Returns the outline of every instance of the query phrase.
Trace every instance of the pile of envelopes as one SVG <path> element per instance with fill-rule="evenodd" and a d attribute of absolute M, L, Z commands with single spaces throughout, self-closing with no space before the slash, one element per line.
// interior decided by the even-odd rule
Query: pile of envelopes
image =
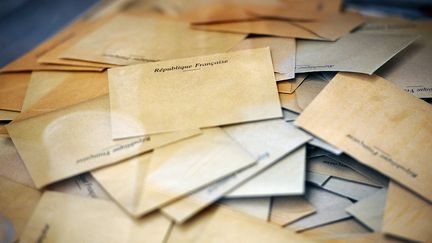
<path fill-rule="evenodd" d="M 432 96 L 432 23 L 394 18 L 373 18 L 343 10 L 338 0 L 234 1 L 114 1 L 101 4 L 31 51 L 0 69 L 0 242 L 204 242 L 431 242 L 432 237 L 432 107 L 429 103 Z"/>

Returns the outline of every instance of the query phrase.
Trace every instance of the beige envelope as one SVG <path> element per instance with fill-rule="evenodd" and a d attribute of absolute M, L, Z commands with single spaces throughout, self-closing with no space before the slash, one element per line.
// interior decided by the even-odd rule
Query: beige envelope
<path fill-rule="evenodd" d="M 90 173 L 85 173 L 76 176 L 47 186 L 46 190 L 60 192 L 68 194 L 88 197 L 101 199 L 110 200 L 110 196 L 105 191 L 92 176 Z"/>
<path fill-rule="evenodd" d="M 2 222 L 2 216 L 7 218 L 12 223 L 14 228 L 15 234 L 12 240 L 16 240 L 20 236 L 33 212 L 34 209 L 39 201 L 41 193 L 38 191 L 33 189 L 14 182 L 0 176 L 0 186 L 1 190 L 0 197 L 0 226 Z M 0 230 L 0 241 L 3 237 Z"/>
<path fill-rule="evenodd" d="M 286 37 L 305 39 L 335 41 L 352 30 L 356 27 L 363 23 L 365 19 L 359 15 L 346 13 L 348 14 L 336 14 L 321 20 L 308 22 L 292 21 L 276 20 L 264 19 L 245 21 L 227 23 L 200 25 L 195 25 L 191 27 L 200 30 L 204 30 L 225 32 L 251 34 L 256 34 Z"/>
<path fill-rule="evenodd" d="M 303 110 L 301 108 L 298 104 L 296 96 L 296 95 L 295 91 L 294 93 L 279 93 L 280 103 L 281 101 L 281 107 L 294 112 L 298 113 L 302 113 Z"/>
<path fill-rule="evenodd" d="M 281 226 L 284 226 L 294 221 L 314 213 L 317 209 L 301 196 L 294 196 L 292 197 L 277 197 L 273 198 L 270 219 L 269 221 Z"/>
<path fill-rule="evenodd" d="M 174 220 L 178 223 L 182 223 L 190 218 L 241 184 L 257 175 L 300 146 L 310 140 L 310 136 L 290 124 L 280 119 L 275 119 L 265 121 L 246 123 L 224 127 L 224 131 L 244 148 L 254 155 L 258 160 L 257 164 L 235 174 L 224 178 L 210 185 L 176 201 L 162 208 L 162 212 Z"/>
<path fill-rule="evenodd" d="M 28 84 L 30 79 L 31 73 L 25 72 L 20 73 L 4 73 L 0 74 L 0 109 L 14 111 L 21 111 Z"/>
<path fill-rule="evenodd" d="M 203 129 L 203 134 L 192 138 L 155 149 L 152 155 L 144 155 L 139 158 L 135 158 L 119 164 L 92 172 L 96 179 L 130 214 L 137 217 L 148 213 L 210 183 L 253 164 L 255 159 L 226 135 L 224 131 L 219 128 Z M 121 178 L 130 178 L 124 180 Z"/>
<path fill-rule="evenodd" d="M 108 243 L 129 242 L 133 243 L 138 242 L 162 243 L 171 228 L 171 222 L 159 214 L 153 214 L 139 220 L 135 220 L 131 218 L 126 214 L 113 202 L 54 192 L 45 192 L 40 201 L 26 227 L 21 237 L 21 242 L 37 242 L 39 238 L 48 243 L 61 242 L 104 242 Z"/>
<path fill-rule="evenodd" d="M 384 233 L 415 241 L 428 242 L 432 241 L 432 220 L 431 222 L 432 214 L 432 204 L 424 200 L 414 193 L 404 188 L 395 182 L 391 182 L 388 189 L 387 200 L 384 212 L 384 217 L 382 230 Z"/>
<path fill-rule="evenodd" d="M 289 79 L 295 78 L 295 71 L 294 73 L 295 65 L 295 40 L 290 38 L 266 37 L 259 37 L 255 38 L 249 38 L 245 39 L 233 48 L 231 49 L 232 51 L 237 50 L 252 49 L 257 48 L 270 47 L 271 55 L 273 63 L 274 71 L 275 72 L 284 74 L 284 78 Z"/>
<path fill-rule="evenodd" d="M 278 82 L 277 83 L 278 92 L 281 93 L 288 93 L 290 94 L 294 92 L 302 83 L 308 76 L 307 74 L 297 74 L 294 79 L 280 81 Z"/>
<path fill-rule="evenodd" d="M 322 240 L 320 240 L 320 242 L 327 243 L 360 243 L 369 242 L 390 243 L 404 243 L 407 241 L 400 239 L 391 237 L 380 232 L 376 232 L 378 233 L 371 233 L 355 234 L 347 235 L 349 234 L 332 237 L 329 237 Z"/>
<path fill-rule="evenodd" d="M 108 94 L 108 81 L 106 72 L 57 72 L 53 71 L 49 72 L 38 72 L 32 72 L 32 77 L 24 100 L 23 111 L 14 121 L 14 122 L 53 111 L 65 108 L 100 96 Z"/>
<path fill-rule="evenodd" d="M 10 121 L 15 119 L 20 113 L 21 112 L 16 111 L 4 110 L 0 110 L 0 121 Z"/>
<path fill-rule="evenodd" d="M 197 134 L 199 130 L 191 130 L 157 135 L 150 137 L 141 137 L 115 141 L 111 140 L 108 97 L 104 96 L 92 100 L 40 116 L 7 125 L 7 129 L 17 149 L 37 187 L 40 188 L 54 182 L 85 172 L 114 163 L 163 145 Z"/>
<path fill-rule="evenodd" d="M 126 65 L 151 61 L 156 61 L 177 58 L 182 58 L 222 52 L 226 52 L 246 36 L 239 34 L 234 34 L 212 33 L 194 30 L 190 29 L 187 23 L 160 18 L 149 18 L 134 16 L 118 15 L 94 31 L 84 37 L 74 45 L 63 53 L 60 57 L 89 61 L 122 65 Z"/>
<path fill-rule="evenodd" d="M 344 236 L 344 237 L 356 235 L 361 235 L 371 233 L 366 227 L 362 226 L 359 222 L 352 218 L 339 221 L 319 227 L 300 232 L 300 234 L 304 236 L 309 237 L 320 242 L 327 239 L 332 238 Z"/>
<path fill-rule="evenodd" d="M 219 207 L 198 236 L 195 242 L 203 242 L 214 243 L 218 242 L 231 243 L 243 242 L 254 243 L 270 242 L 274 243 L 281 242 L 287 243 L 292 242 L 298 243 L 305 242 L 312 242 L 312 241 L 304 237 L 293 232 L 265 222 L 261 220 L 231 210 L 224 207 Z"/>
<path fill-rule="evenodd" d="M 303 112 L 296 120 L 296 124 L 342 150 L 361 162 L 398 181 L 428 199 L 432 201 L 432 164 L 430 160 L 432 153 L 430 149 L 432 145 L 432 107 L 427 103 L 405 92 L 393 84 L 377 76 L 371 76 L 356 74 L 339 73 Z M 409 147 L 405 142 L 409 140 Z"/>
<path fill-rule="evenodd" d="M 112 130 L 112 138 L 121 138 L 200 127 L 209 127 L 258 120 L 281 117 L 282 115 L 278 98 L 269 49 L 263 48 L 205 56 L 136 65 L 110 69 L 108 73 L 109 81 Z"/>
<path fill-rule="evenodd" d="M 0 137 L 0 175 L 12 181 L 20 183 L 29 187 L 36 188 L 28 172 L 15 147 L 10 138 L 4 137 Z"/>
<path fill-rule="evenodd" d="M 419 36 L 411 34 L 394 34 L 372 33 L 352 33 L 344 36 L 335 42 L 303 41 L 298 41 L 296 56 L 296 64 L 295 73 L 330 71 L 336 71 L 355 72 L 368 74 L 372 74 L 380 67 L 395 55 L 413 42 Z"/>
<path fill-rule="evenodd" d="M 271 203 L 271 197 L 259 197 L 257 198 L 237 198 L 229 199 L 225 198 L 219 201 L 218 203 L 227 207 L 233 210 L 259 219 L 267 222 L 270 215 Z"/>
<path fill-rule="evenodd" d="M 243 4 L 217 3 L 215 4 L 211 4 L 200 7 L 181 13 L 178 17 L 181 19 L 191 23 L 192 24 L 202 24 L 220 22 L 234 21 L 254 19 L 257 18 L 252 16 L 247 13 L 246 9 L 249 5 Z"/>

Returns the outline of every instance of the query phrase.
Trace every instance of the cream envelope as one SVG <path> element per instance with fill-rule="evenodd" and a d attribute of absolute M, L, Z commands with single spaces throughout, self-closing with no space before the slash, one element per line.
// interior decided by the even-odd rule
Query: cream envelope
<path fill-rule="evenodd" d="M 29 119 L 7 125 L 7 129 L 35 184 L 39 188 L 60 180 L 107 165 L 114 163 L 169 143 L 195 135 L 200 132 L 196 130 L 181 131 L 176 133 L 161 134 L 149 137 L 141 137 L 115 141 L 111 140 L 108 97 L 104 96 L 73 106 Z"/>
<path fill-rule="evenodd" d="M 101 199 L 110 200 L 110 196 L 105 191 L 98 183 L 93 177 L 90 173 L 86 173 L 52 184 L 47 187 L 46 190 L 60 192 L 68 194 L 88 197 Z"/>
<path fill-rule="evenodd" d="M 306 151 L 306 147 L 302 146 L 289 154 L 253 178 L 236 188 L 225 196 L 227 198 L 261 197 L 297 195 L 303 194 L 305 190 Z"/>
<path fill-rule="evenodd" d="M 415 40 L 418 36 L 414 35 L 400 34 L 383 34 L 353 33 L 344 36 L 335 42 L 331 43 L 312 41 L 298 41 L 296 56 L 296 64 L 295 73 L 327 71 L 338 71 L 355 72 L 369 74 L 373 73 L 386 62 L 399 52 L 405 48 Z"/>
<path fill-rule="evenodd" d="M 23 109 L 24 110 L 14 121 L 24 120 L 34 116 L 39 115 L 64 108 L 104 95 L 108 94 L 108 83 L 107 74 L 102 72 L 53 72 L 33 72 L 32 75 L 24 102 Z"/>
<path fill-rule="evenodd" d="M 250 216 L 255 217 L 264 221 L 268 220 L 270 214 L 271 202 L 271 197 L 263 197 L 261 198 L 244 198 L 226 199 L 222 199 L 219 203 L 232 209 L 233 210 L 243 213 Z"/>
<path fill-rule="evenodd" d="M 295 39 L 288 38 L 268 37 L 258 37 L 254 38 L 249 38 L 245 39 L 233 48 L 231 49 L 232 51 L 237 50 L 252 49 L 257 48 L 270 47 L 271 55 L 273 63 L 274 72 L 285 74 L 283 78 L 290 79 L 295 78 Z"/>
<path fill-rule="evenodd" d="M 97 29 L 84 37 L 74 45 L 63 53 L 60 57 L 80 60 L 122 65 L 127 65 L 151 61 L 155 61 L 203 55 L 227 51 L 244 38 L 245 36 L 240 34 L 212 33 L 190 29 L 188 23 L 160 18 L 149 18 L 134 16 L 120 15 L 113 18 Z"/>
<path fill-rule="evenodd" d="M 313 239 L 321 242 L 330 238 L 339 237 L 357 236 L 360 235 L 369 234 L 370 232 L 366 227 L 362 226 L 359 222 L 352 218 L 347 218 L 349 219 L 345 219 L 332 223 L 328 224 L 315 228 L 309 229 L 299 233 L 302 235 Z"/>
<path fill-rule="evenodd" d="M 22 184 L 32 188 L 36 188 L 28 172 L 15 147 L 10 138 L 4 137 L 0 137 L 0 175 L 8 179 Z"/>
<path fill-rule="evenodd" d="M 159 148 L 155 149 L 151 159 L 140 163 L 138 168 L 145 167 L 145 170 L 129 169 L 132 167 L 136 168 L 137 163 L 128 161 L 92 173 L 98 181 L 113 197 L 117 199 L 116 195 L 124 196 L 124 192 L 115 191 L 127 187 L 126 181 L 114 183 L 118 180 L 111 179 L 109 175 L 115 174 L 124 175 L 129 172 L 129 178 L 136 178 L 132 175 L 137 174 L 136 179 L 138 182 L 133 183 L 135 189 L 133 194 L 128 193 L 129 197 L 117 197 L 121 199 L 120 204 L 131 214 L 136 217 L 144 215 L 185 195 L 235 172 L 254 164 L 255 160 L 251 155 L 232 140 L 224 131 L 219 128 L 203 129 L 203 134 L 192 138 Z M 129 166 L 123 165 L 126 163 L 130 164 Z"/>
<path fill-rule="evenodd" d="M 171 222 L 159 214 L 153 214 L 139 220 L 134 220 L 127 215 L 113 202 L 77 196 L 54 192 L 45 192 L 36 208 L 21 237 L 21 242 L 37 242 L 39 238 L 46 242 L 113 242 L 142 242 L 144 238 L 146 242 L 162 243 L 171 228 Z M 92 233 L 82 233 L 87 231 L 91 229 Z"/>
<path fill-rule="evenodd" d="M 25 96 L 31 73 L 24 72 L 20 73 L 0 73 L 0 97 L 2 97 L 0 100 L 0 109 L 14 111 L 20 111 L 23 105 L 23 101 Z"/>
<path fill-rule="evenodd" d="M 282 229 L 280 227 L 266 223 L 261 220 L 231 210 L 224 207 L 219 207 L 199 235 L 195 242 L 206 242 L 213 243 L 220 242 L 231 243 L 244 242 L 255 243 L 270 242 L 275 243 L 282 242 L 280 243 L 294 242 L 298 243 L 305 242 L 312 242 L 312 241 L 291 231 Z"/>
<path fill-rule="evenodd" d="M 228 53 L 136 65 L 111 69 L 108 71 L 113 138 L 120 138 L 201 127 L 209 127 L 271 118 L 282 117 L 273 71 L 269 49 L 263 48 Z"/>
<path fill-rule="evenodd" d="M 20 113 L 21 112 L 16 111 L 4 110 L 0 110 L 0 121 L 10 121 L 15 119 Z"/>
<path fill-rule="evenodd" d="M 352 205 L 351 201 L 346 198 L 337 195 L 322 189 L 318 188 L 314 186 L 308 186 L 305 196 L 306 200 L 310 202 L 317 210 L 314 214 L 307 216 L 289 224 L 285 227 L 290 230 L 301 231 L 311 228 L 326 224 L 350 217 L 350 215 L 345 212 L 345 208 Z"/>
<path fill-rule="evenodd" d="M 0 197 L 0 222 L 1 224 L 5 217 L 13 226 L 12 238 L 10 242 L 14 242 L 20 236 L 33 212 L 34 209 L 39 201 L 41 194 L 39 191 L 33 189 L 14 182 L 4 178 L 0 176 L 0 186 L 1 190 Z M 0 241 L 3 237 L 0 233 Z"/>
<path fill-rule="evenodd" d="M 424 242 L 428 242 L 432 240 L 432 220 L 431 222 L 432 214 L 432 205 L 415 194 L 397 184 L 398 183 L 391 182 L 389 186 L 384 214 L 383 225 L 382 230 L 384 233 L 411 240 Z"/>
<path fill-rule="evenodd" d="M 339 73 L 326 87 L 297 119 L 296 124 L 333 145 L 344 150 L 348 154 L 359 161 L 398 181 L 428 199 L 432 201 L 432 164 L 430 160 L 432 151 L 428 148 L 432 147 L 432 108 L 429 104 L 410 95 L 384 79 L 376 76 L 370 76 L 355 74 L 345 74 Z M 410 144 L 401 149 L 401 144 L 405 144 L 408 139 Z"/>
<path fill-rule="evenodd" d="M 316 21 L 307 22 L 295 21 L 289 21 L 270 19 L 264 19 L 245 21 L 226 23 L 221 23 L 202 25 L 195 25 L 191 27 L 195 29 L 202 30 L 225 32 L 251 34 L 257 34 L 305 39 L 334 41 L 346 34 L 364 22 L 364 18 L 355 14 L 336 14 L 324 19 Z"/>
<path fill-rule="evenodd" d="M 348 213 L 354 216 L 358 220 L 371 229 L 377 232 L 381 232 L 383 218 L 387 195 L 387 190 L 388 189 L 384 188 L 366 198 L 363 199 L 351 206 L 346 209 Z"/>
<path fill-rule="evenodd" d="M 315 207 L 310 204 L 307 200 L 300 196 L 295 196 L 293 197 L 276 197 L 272 199 L 272 204 L 270 218 L 270 222 L 276 223 L 277 225 L 284 226 L 294 221 L 309 215 L 315 213 L 316 211 Z"/>
<path fill-rule="evenodd" d="M 258 160 L 257 164 L 235 174 L 235 175 L 227 177 L 204 188 L 174 202 L 162 208 L 162 212 L 179 223 L 182 223 L 220 198 L 236 187 L 255 176 L 278 161 L 280 159 L 309 140 L 310 136 L 283 121 L 278 119 L 276 120 L 271 120 L 233 125 L 224 127 L 224 131 L 244 148 L 254 155 Z"/>

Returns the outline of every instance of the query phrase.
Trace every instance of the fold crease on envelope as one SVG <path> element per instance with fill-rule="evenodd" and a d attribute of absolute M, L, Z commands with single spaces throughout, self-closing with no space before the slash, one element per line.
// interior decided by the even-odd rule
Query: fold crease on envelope
<path fill-rule="evenodd" d="M 198 134 L 199 130 L 182 131 L 157 135 L 149 137 L 140 137 L 123 140 L 113 141 L 110 134 L 109 103 L 107 95 L 73 106 L 29 119 L 7 125 L 8 132 L 11 137 L 35 184 L 39 188 L 63 179 L 126 159 L 135 155 L 149 151 L 157 147 Z"/>
<path fill-rule="evenodd" d="M 114 68 L 108 71 L 112 128 L 112 138 L 121 138 L 202 127 L 208 127 L 281 117 L 282 113 L 277 95 L 277 91 L 269 48 L 260 48 L 205 56 L 143 64 Z"/>
<path fill-rule="evenodd" d="M 293 197 L 276 197 L 272 199 L 272 205 L 271 210 L 270 221 L 277 224 L 281 226 L 285 226 L 290 223 L 294 221 L 312 214 L 316 212 L 315 206 L 313 206 L 306 200 L 301 196 L 295 196 Z"/>
<path fill-rule="evenodd" d="M 189 28 L 188 23 L 160 18 L 149 18 L 136 16 L 118 15 L 105 23 L 94 31 L 83 37 L 74 45 L 65 51 L 60 56 L 64 58 L 113 64 L 120 65 L 127 65 L 145 62 L 197 56 L 223 52 L 227 51 L 240 41 L 244 39 L 245 35 L 239 34 L 215 33 L 193 30 Z"/>
<path fill-rule="evenodd" d="M 30 80 L 31 73 L 24 72 L 20 73 L 0 73 L 0 97 L 2 97 L 0 100 L 0 109 L 4 110 L 15 111 L 21 111 L 28 84 Z"/>
<path fill-rule="evenodd" d="M 161 211 L 167 215 L 178 223 L 182 223 L 208 206 L 241 184 L 255 176 L 270 166 L 289 153 L 307 142 L 310 138 L 310 136 L 299 130 L 292 125 L 287 123 L 280 119 L 270 120 L 227 126 L 223 128 L 227 134 L 256 158 L 258 163 L 232 176 L 229 176 L 187 196 L 180 199 L 162 208 Z"/>
<path fill-rule="evenodd" d="M 146 242 L 155 243 L 162 243 L 171 228 L 171 222 L 159 214 L 153 214 L 141 219 L 137 220 L 132 219 L 126 214 L 114 203 L 106 200 L 102 200 L 70 195 L 62 193 L 48 191 L 44 193 L 20 239 L 23 242 L 37 242 L 40 238 L 42 233 L 45 242 L 114 242 L 142 242 L 144 236 Z M 82 233 L 90 229 L 94 232 L 86 234 Z M 85 214 L 85 220 L 82 218 Z"/>
<path fill-rule="evenodd" d="M 406 186 L 427 199 L 432 201 L 432 165 L 431 161 L 432 151 L 428 148 L 432 147 L 432 107 L 427 103 L 407 93 L 388 81 L 377 76 L 371 76 L 356 74 L 339 73 L 301 114 L 296 120 L 297 125 L 344 151 L 360 162 L 375 169 Z M 408 145 L 405 141 L 410 141 Z"/>

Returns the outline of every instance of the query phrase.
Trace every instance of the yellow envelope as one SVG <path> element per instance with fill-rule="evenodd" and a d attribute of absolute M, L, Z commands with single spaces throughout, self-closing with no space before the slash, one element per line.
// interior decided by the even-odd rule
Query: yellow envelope
<path fill-rule="evenodd" d="M 0 186 L 1 190 L 0 197 L 0 224 L 1 226 L 3 216 L 8 220 L 10 220 L 13 225 L 14 230 L 15 234 L 12 240 L 16 240 L 20 236 L 33 212 L 34 209 L 39 201 L 41 193 L 38 191 L 33 189 L 14 182 L 0 176 Z M 4 237 L 1 233 L 0 235 L 0 241 Z"/>
<path fill-rule="evenodd" d="M 133 243 L 137 242 L 162 243 L 171 227 L 171 222 L 159 214 L 153 214 L 139 220 L 134 220 L 124 213 L 115 203 L 105 200 L 100 200 L 54 192 L 45 192 L 36 208 L 23 233 L 20 240 L 22 242 L 36 242 L 41 239 L 45 242 L 68 242 L 72 243 L 81 242 L 96 242 L 113 243 L 124 242 Z"/>
<path fill-rule="evenodd" d="M 356 74 L 339 73 L 301 114 L 296 121 L 297 125 L 337 147 L 361 162 L 375 169 L 392 178 L 426 198 L 432 200 L 432 145 L 432 107 L 427 103 L 414 97 L 388 81 L 380 77 Z"/>
<path fill-rule="evenodd" d="M 112 124 L 112 137 L 120 138 L 200 127 L 207 127 L 273 118 L 282 116 L 273 71 L 269 49 L 263 48 L 221 54 L 137 65 L 110 69 L 108 73 L 110 89 L 110 100 Z"/>
<path fill-rule="evenodd" d="M 296 220 L 304 217 L 314 213 L 317 210 L 306 200 L 300 196 L 294 196 L 290 197 L 277 197 L 273 198 L 271 212 L 269 221 L 281 226 L 284 226 Z"/>
<path fill-rule="evenodd" d="M 190 29 L 187 23 L 160 18 L 149 18 L 134 16 L 119 15 L 115 17 L 94 31 L 84 37 L 74 45 L 63 53 L 60 57 L 89 61 L 121 65 L 126 65 L 145 62 L 188 57 L 223 52 L 228 50 L 245 37 L 244 35 L 236 34 L 212 33 L 194 30 Z"/>
<path fill-rule="evenodd" d="M 0 109 L 8 110 L 13 111 L 21 111 L 28 84 L 30 79 L 31 73 L 25 72 L 20 73 L 4 73 L 0 74 Z"/>
<path fill-rule="evenodd" d="M 37 187 L 40 188 L 54 182 L 85 172 L 114 163 L 163 145 L 198 134 L 199 130 L 192 130 L 162 134 L 150 137 L 142 137 L 113 141 L 110 134 L 109 101 L 107 95 L 63 109 L 7 125 L 7 129 L 17 149 Z"/>
<path fill-rule="evenodd" d="M 219 128 L 203 129 L 203 134 L 198 136 L 155 149 L 152 156 L 147 155 L 93 172 L 94 177 L 129 213 L 136 217 L 144 215 L 189 193 L 205 186 L 223 177 L 234 173 L 255 163 L 255 159 Z M 118 178 L 130 178 L 122 181 Z"/>
<path fill-rule="evenodd" d="M 295 66 L 296 50 L 295 39 L 288 38 L 268 37 L 261 37 L 259 38 L 247 38 L 242 41 L 232 49 L 232 51 L 237 50 L 252 49 L 257 48 L 270 47 L 271 55 L 273 63 L 274 68 L 274 72 L 285 74 L 284 77 L 288 79 L 291 79 L 295 77 Z"/>
<path fill-rule="evenodd" d="M 385 207 L 382 231 L 385 233 L 406 239 L 423 242 L 430 242 L 432 239 L 432 205 L 417 195 L 413 193 L 394 182 L 390 182 L 387 197 L 386 207 Z"/>

